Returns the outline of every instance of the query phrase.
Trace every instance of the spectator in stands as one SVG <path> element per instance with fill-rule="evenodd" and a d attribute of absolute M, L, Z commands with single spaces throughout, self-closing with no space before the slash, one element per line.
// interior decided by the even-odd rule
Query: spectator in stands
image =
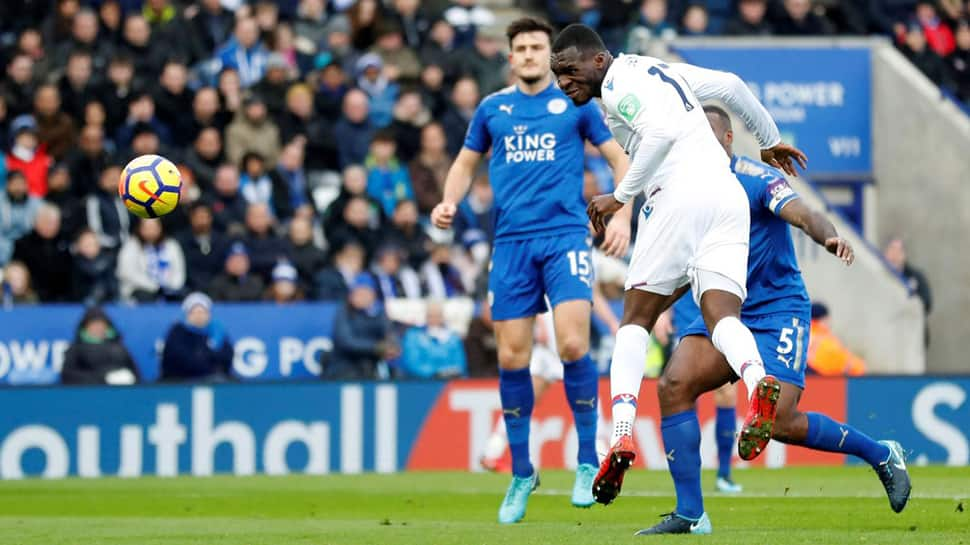
<path fill-rule="evenodd" d="M 160 134 L 154 126 L 148 123 L 141 122 L 134 125 L 132 132 L 132 137 L 130 150 L 119 150 L 118 158 L 125 162 L 142 155 L 160 155 L 174 158 L 178 150 L 164 147 L 161 141 Z"/>
<path fill-rule="evenodd" d="M 911 25 L 905 35 L 905 43 L 901 48 L 902 53 L 928 78 L 937 85 L 950 87 L 946 63 L 935 53 L 927 48 L 926 39 L 922 29 L 916 25 Z"/>
<path fill-rule="evenodd" d="M 85 312 L 76 331 L 74 341 L 65 353 L 60 377 L 61 383 L 67 385 L 90 384 L 128 385 L 139 382 L 140 376 L 133 359 L 123 343 L 119 332 L 105 312 L 100 307 L 92 307 Z"/>
<path fill-rule="evenodd" d="M 376 38 L 376 33 L 382 21 L 381 5 L 377 0 L 358 0 L 352 4 L 347 13 L 350 22 L 352 43 L 353 48 L 359 51 L 366 51 L 373 45 Z"/>
<path fill-rule="evenodd" d="M 280 158 L 275 170 L 275 177 L 282 181 L 282 186 L 286 188 L 289 199 L 288 205 L 290 212 L 286 219 L 300 212 L 301 209 L 306 208 L 312 211 L 312 201 L 306 171 L 303 166 L 305 154 L 304 139 L 297 138 L 286 145 L 282 149 Z"/>
<path fill-rule="evenodd" d="M 42 204 L 42 200 L 28 194 L 27 182 L 23 174 L 15 170 L 8 173 L 6 186 L 0 197 L 0 265 L 6 264 L 10 259 L 13 253 L 16 241 L 30 232 L 33 227 L 37 213 Z"/>
<path fill-rule="evenodd" d="M 858 376 L 865 374 L 865 362 L 850 352 L 835 335 L 832 331 L 828 308 L 822 303 L 813 303 L 811 310 L 811 322 L 807 360 L 809 372 L 825 376 Z"/>
<path fill-rule="evenodd" d="M 281 260 L 289 260 L 286 242 L 275 233 L 276 226 L 268 205 L 261 203 L 253 203 L 247 208 L 246 217 L 246 224 L 247 234 L 245 240 L 250 259 L 252 273 L 258 275 L 265 281 L 269 280 L 274 266 Z"/>
<path fill-rule="evenodd" d="M 161 221 L 157 219 L 141 219 L 136 226 L 135 235 L 127 240 L 122 246 L 118 255 L 117 270 L 120 294 L 123 299 L 141 302 L 148 302 L 160 300 L 182 300 L 186 278 L 185 260 L 180 246 L 164 232 Z"/>
<path fill-rule="evenodd" d="M 37 126 L 32 116 L 25 114 L 16 118 L 11 122 L 10 131 L 12 140 L 10 149 L 6 156 L 5 167 L 8 172 L 17 171 L 21 172 L 26 180 L 28 193 L 33 196 L 42 197 L 46 195 L 48 171 L 52 163 L 51 157 L 47 154 L 45 146 L 40 143 Z"/>
<path fill-rule="evenodd" d="M 891 268 L 904 282 L 911 294 L 915 294 L 921 300 L 924 311 L 924 316 L 928 316 L 932 312 L 933 304 L 932 292 L 928 280 L 923 272 L 909 263 L 904 242 L 901 237 L 896 236 L 891 238 L 885 246 L 883 253 L 884 258 Z M 929 344 L 929 329 L 927 323 L 925 333 L 925 340 L 927 347 Z"/>
<path fill-rule="evenodd" d="M 72 52 L 68 58 L 66 68 L 63 75 L 60 79 L 58 87 L 62 101 L 61 110 L 69 115 L 73 120 L 77 121 L 83 118 L 85 105 L 100 94 L 100 90 L 95 84 L 91 54 L 84 50 L 78 50 Z"/>
<path fill-rule="evenodd" d="M 263 300 L 271 301 L 279 305 L 283 305 L 304 300 L 304 293 L 299 284 L 299 275 L 295 267 L 290 263 L 286 261 L 280 261 L 273 269 L 271 277 L 271 283 Z"/>
<path fill-rule="evenodd" d="M 397 25 L 401 29 L 405 45 L 416 52 L 422 45 L 431 25 L 431 20 L 421 8 L 419 0 L 393 0 L 393 8 L 390 17 Z"/>
<path fill-rule="evenodd" d="M 385 243 L 377 249 L 371 269 L 371 273 L 375 277 L 378 299 L 382 301 L 398 298 L 418 299 L 422 296 L 421 280 L 416 272 L 404 262 L 404 257 L 402 249 L 392 243 Z"/>
<path fill-rule="evenodd" d="M 349 88 L 346 73 L 330 52 L 324 52 L 317 56 L 314 62 L 314 69 L 319 72 L 314 102 L 316 112 L 331 124 L 340 119 L 342 103 Z"/>
<path fill-rule="evenodd" d="M 462 279 L 461 273 L 452 262 L 450 244 L 440 243 L 433 244 L 429 260 L 421 267 L 421 278 L 426 288 L 426 292 L 430 297 L 441 299 L 464 295 L 466 291 Z"/>
<path fill-rule="evenodd" d="M 251 87 L 250 91 L 261 99 L 265 103 L 271 119 L 280 119 L 285 109 L 286 94 L 290 84 L 290 67 L 285 58 L 279 53 L 270 53 L 267 57 L 264 77 Z"/>
<path fill-rule="evenodd" d="M 378 201 L 367 194 L 367 172 L 365 168 L 359 165 L 351 165 L 344 169 L 341 190 L 337 197 L 329 205 L 323 215 L 323 227 L 329 240 L 332 233 L 336 231 L 344 220 L 344 210 L 351 198 L 359 197 L 365 200 L 368 205 L 368 225 L 378 230 L 385 221 L 382 207 Z"/>
<path fill-rule="evenodd" d="M 160 122 L 170 129 L 172 136 L 171 144 L 180 145 L 191 141 L 195 137 L 193 119 L 186 114 L 193 109 L 194 96 L 191 90 L 187 87 L 188 79 L 187 67 L 181 62 L 171 58 L 165 63 L 158 81 L 153 97 L 157 117 Z"/>
<path fill-rule="evenodd" d="M 779 35 L 796 35 L 801 36 L 824 35 L 832 34 L 833 30 L 830 23 L 825 19 L 812 11 L 812 0 L 783 0 L 783 9 L 774 23 L 775 32 Z"/>
<path fill-rule="evenodd" d="M 109 159 L 109 155 L 105 148 L 104 128 L 93 125 L 86 125 L 81 129 L 78 148 L 71 150 L 65 160 L 70 173 L 72 190 L 75 197 L 83 197 L 96 190 L 101 174 L 107 165 Z"/>
<path fill-rule="evenodd" d="M 113 255 L 117 253 L 129 237 L 131 216 L 118 196 L 118 184 L 122 171 L 122 167 L 115 163 L 107 165 L 101 173 L 97 190 L 86 197 L 85 202 L 86 224 L 96 235 L 102 248 Z"/>
<path fill-rule="evenodd" d="M 45 203 L 38 210 L 35 216 L 33 231 L 17 240 L 14 248 L 13 259 L 23 262 L 31 273 L 34 288 L 40 301 L 44 303 L 55 302 L 63 302 L 69 300 L 71 292 L 71 279 L 72 261 L 67 242 L 62 235 L 60 213 L 57 207 Z"/>
<path fill-rule="evenodd" d="M 97 73 L 103 73 L 113 52 L 112 43 L 108 40 L 98 40 L 99 27 L 98 16 L 94 10 L 86 8 L 80 10 L 74 17 L 71 23 L 71 35 L 69 39 L 58 46 L 53 52 L 53 63 L 56 68 L 62 67 L 68 63 L 68 59 L 72 52 L 81 51 L 89 52 L 91 57 L 93 70 Z"/>
<path fill-rule="evenodd" d="M 415 195 L 418 211 L 423 215 L 429 215 L 434 206 L 442 200 L 445 179 L 452 160 L 446 149 L 447 142 L 444 130 L 440 123 L 433 121 L 422 127 L 420 135 L 420 146 L 418 154 L 409 164 L 409 175 Z"/>
<path fill-rule="evenodd" d="M 333 247 L 333 261 L 331 265 L 323 269 L 316 274 L 314 280 L 316 290 L 313 298 L 328 301 L 341 301 L 346 299 L 354 280 L 364 269 L 365 257 L 365 249 L 359 244 L 351 240 L 341 246 Z"/>
<path fill-rule="evenodd" d="M 74 17 L 80 10 L 80 3 L 76 0 L 58 0 L 53 2 L 54 12 L 49 15 L 42 25 L 42 30 L 45 40 L 49 43 L 58 44 L 68 40 L 70 36 L 71 22 Z"/>
<path fill-rule="evenodd" d="M 212 206 L 216 230 L 231 235 L 241 235 L 244 231 L 244 226 L 247 205 L 247 201 L 240 192 L 239 173 L 237 168 L 229 164 L 224 164 L 217 169 L 214 182 L 215 194 Z"/>
<path fill-rule="evenodd" d="M 248 204 L 266 204 L 274 216 L 282 220 L 289 218 L 293 212 L 290 200 L 290 192 L 286 182 L 280 175 L 278 171 L 268 171 L 266 161 L 258 152 L 250 151 L 244 154 L 240 166 L 240 191 Z"/>
<path fill-rule="evenodd" d="M 217 87 L 219 94 L 222 107 L 221 113 L 227 116 L 231 119 L 242 110 L 243 102 L 243 90 L 239 74 L 237 70 L 231 67 L 225 67 L 220 72 L 218 76 Z"/>
<path fill-rule="evenodd" d="M 626 39 L 626 50 L 632 53 L 641 54 L 648 54 L 653 52 L 651 46 L 657 40 L 667 41 L 676 37 L 677 33 L 673 25 L 667 22 L 668 9 L 667 0 L 643 0 L 640 5 L 637 22 L 628 33 Z"/>
<path fill-rule="evenodd" d="M 107 80 L 103 86 L 103 91 L 100 98 L 104 103 L 107 119 L 105 128 L 108 134 L 115 135 L 119 127 L 125 122 L 129 111 L 128 104 L 134 92 L 134 61 L 125 53 L 116 53 L 109 63 L 107 73 Z"/>
<path fill-rule="evenodd" d="M 188 39 L 187 50 L 192 62 L 202 61 L 209 57 L 216 48 L 227 41 L 230 37 L 233 27 L 234 15 L 228 10 L 223 8 L 220 0 L 201 0 L 191 13 L 188 9 L 185 14 L 188 18 L 186 35 Z"/>
<path fill-rule="evenodd" d="M 396 143 L 393 132 L 387 130 L 382 130 L 375 135 L 370 146 L 370 152 L 365 162 L 368 171 L 367 186 L 367 193 L 381 204 L 384 213 L 388 216 L 392 215 L 397 202 L 414 198 L 414 194 L 406 168 L 401 164 L 396 153 Z"/>
<path fill-rule="evenodd" d="M 399 84 L 391 80 L 385 70 L 385 66 L 379 55 L 375 53 L 369 53 L 360 57 L 357 62 L 355 68 L 357 76 L 356 83 L 358 88 L 367 95 L 369 103 L 369 120 L 374 127 L 383 128 L 390 124 L 392 117 L 392 110 L 400 90 Z"/>
<path fill-rule="evenodd" d="M 265 284 L 259 276 L 250 272 L 250 261 L 247 247 L 241 242 L 235 242 L 230 247 L 224 266 L 224 271 L 213 279 L 208 291 L 216 301 L 238 302 L 257 301 L 261 299 Z"/>
<path fill-rule="evenodd" d="M 414 90 L 410 90 L 402 93 L 395 104 L 393 112 L 393 119 L 389 129 L 394 134 L 398 159 L 403 163 L 410 163 L 419 151 L 421 128 L 431 120 L 431 115 L 422 102 L 421 92 Z"/>
<path fill-rule="evenodd" d="M 39 300 L 31 285 L 31 275 L 26 265 L 18 261 L 11 261 L 4 269 L 0 269 L 0 295 L 2 295 L 2 307 L 8 309 L 15 305 L 36 305 Z"/>
<path fill-rule="evenodd" d="M 475 35 L 473 48 L 462 50 L 458 55 L 456 61 L 459 65 L 462 72 L 475 78 L 479 89 L 484 96 L 499 90 L 507 85 L 508 73 L 507 59 L 502 49 L 505 38 L 504 29 L 497 27 L 481 28 Z"/>
<path fill-rule="evenodd" d="M 270 167 L 275 166 L 280 150 L 279 130 L 276 124 L 269 118 L 266 106 L 259 97 L 252 95 L 245 100 L 243 108 L 226 128 L 225 149 L 227 161 L 238 165 L 247 152 L 258 152 Z"/>
<path fill-rule="evenodd" d="M 314 294 L 314 278 L 327 264 L 327 254 L 313 242 L 313 226 L 310 218 L 303 216 L 295 216 L 289 225 L 287 247 L 287 253 L 292 260 L 293 265 L 298 273 L 299 286 L 302 292 L 308 294 Z"/>
<path fill-rule="evenodd" d="M 122 10 L 120 4 L 120 0 L 103 0 L 100 4 L 98 12 L 99 18 L 99 40 L 107 41 L 113 44 L 117 44 L 120 40 L 122 28 Z"/>
<path fill-rule="evenodd" d="M 415 51 L 406 45 L 401 28 L 396 23 L 388 22 L 383 24 L 378 30 L 376 43 L 372 51 L 380 57 L 385 68 L 385 74 L 389 80 L 405 83 L 417 83 L 421 69 L 421 64 Z"/>
<path fill-rule="evenodd" d="M 342 106 L 342 117 L 335 123 L 334 132 L 338 136 L 337 141 L 338 158 L 339 168 L 343 169 L 354 164 L 362 164 L 366 157 L 375 128 L 370 119 L 369 111 L 369 100 L 366 94 L 358 89 L 350 89 L 344 96 Z"/>
<path fill-rule="evenodd" d="M 309 86 L 301 82 L 290 87 L 286 94 L 286 109 L 280 121 L 280 131 L 282 142 L 289 146 L 299 139 L 298 149 L 300 165 L 290 164 L 287 168 L 293 170 L 303 165 L 305 156 L 307 170 L 335 170 L 338 164 L 337 147 L 337 138 L 332 129 L 332 124 L 320 116 L 315 114 L 313 92 Z M 291 198 L 306 194 L 305 190 L 294 196 L 291 187 Z"/>
<path fill-rule="evenodd" d="M 339 64 L 344 71 L 349 74 L 353 73 L 355 64 L 360 55 L 360 50 L 355 49 L 352 44 L 352 23 L 349 16 L 345 14 L 338 14 L 330 18 L 326 26 L 327 30 L 326 45 L 324 49 L 328 51 Z"/>
<path fill-rule="evenodd" d="M 456 59 L 459 50 L 455 47 L 455 30 L 445 19 L 437 19 L 431 26 L 429 33 L 420 51 L 420 60 L 424 66 L 435 65 L 441 68 L 445 74 L 452 75 L 457 70 Z"/>
<path fill-rule="evenodd" d="M 707 9 L 703 4 L 693 3 L 688 5 L 683 15 L 680 32 L 686 36 L 699 36 L 708 34 L 709 16 Z"/>
<path fill-rule="evenodd" d="M 424 66 L 421 74 L 420 91 L 422 97 L 422 101 L 429 109 L 434 119 L 438 119 L 447 111 L 448 103 L 444 86 L 445 80 L 445 73 L 442 67 L 438 65 L 431 64 Z"/>
<path fill-rule="evenodd" d="M 951 72 L 951 78 L 954 84 L 957 96 L 966 104 L 970 105 L 970 21 L 964 19 L 959 22 L 956 28 L 956 48 L 953 52 L 946 60 Z"/>
<path fill-rule="evenodd" d="M 2 93 L 8 107 L 8 114 L 11 118 L 32 112 L 34 92 L 34 61 L 27 54 L 16 54 L 7 65 L 6 76 L 2 82 Z"/>
<path fill-rule="evenodd" d="M 84 229 L 79 234 L 72 250 L 73 256 L 72 287 L 72 300 L 81 302 L 86 306 L 102 304 L 114 300 L 118 294 L 118 283 L 115 273 L 115 260 L 113 255 L 103 250 L 96 234 L 89 229 Z"/>
<path fill-rule="evenodd" d="M 155 40 L 150 26 L 143 16 L 138 14 L 128 14 L 124 20 L 122 40 L 118 47 L 118 52 L 124 54 L 132 60 L 136 80 L 140 82 L 147 82 L 154 81 L 158 74 L 167 52 L 166 50 L 170 51 L 171 44 L 166 44 L 161 41 Z"/>
<path fill-rule="evenodd" d="M 199 132 L 206 128 L 214 128 L 219 132 L 221 137 L 223 131 L 231 120 L 231 114 L 221 108 L 219 91 L 215 88 L 206 86 L 197 90 L 193 98 L 192 107 L 192 139 L 196 138 Z"/>
<path fill-rule="evenodd" d="M 82 130 L 84 126 L 94 126 L 104 130 L 107 122 L 107 112 L 102 102 L 97 99 L 93 99 L 86 102 L 84 106 L 81 122 Z M 103 94 L 103 85 L 101 91 Z"/>
<path fill-rule="evenodd" d="M 147 23 L 155 30 L 166 30 L 177 18 L 179 14 L 179 10 L 173 4 L 172 0 L 148 0 L 143 3 L 142 13 Z"/>
<path fill-rule="evenodd" d="M 214 217 L 210 205 L 198 200 L 189 207 L 189 214 L 190 230 L 182 233 L 177 238 L 185 258 L 187 275 L 186 284 L 187 289 L 193 291 L 203 291 L 209 286 L 215 276 L 222 270 L 229 244 L 227 238 L 222 234 L 213 230 Z"/>
<path fill-rule="evenodd" d="M 65 164 L 59 163 L 52 166 L 48 175 L 48 192 L 43 200 L 57 207 L 61 214 L 63 230 L 68 237 L 74 237 L 86 223 L 86 214 L 84 208 L 84 200 L 77 198 L 72 189 L 72 182 L 70 172 Z"/>
<path fill-rule="evenodd" d="M 232 68 L 238 71 L 242 87 L 247 88 L 258 82 L 264 75 L 267 59 L 269 53 L 260 41 L 259 30 L 256 20 L 250 17 L 241 17 L 236 20 L 235 30 L 232 38 L 216 52 L 215 57 L 221 62 L 221 66 Z"/>
<path fill-rule="evenodd" d="M 407 376 L 429 379 L 431 378 L 442 379 L 468 375 L 464 348 L 460 336 L 445 325 L 443 305 L 437 301 L 429 301 L 426 310 L 426 325 L 422 327 L 410 327 L 405 334 L 403 341 L 403 357 L 400 365 Z"/>
<path fill-rule="evenodd" d="M 293 24 L 293 30 L 296 36 L 296 41 L 298 48 L 310 54 L 318 53 L 318 48 L 325 43 L 327 35 L 326 23 L 327 21 L 326 0 L 300 0 L 297 9 L 297 17 Z"/>
<path fill-rule="evenodd" d="M 182 304 L 185 319 L 172 325 L 166 337 L 162 353 L 161 372 L 161 381 L 222 382 L 230 380 L 234 351 L 233 345 L 227 334 L 223 325 L 212 317 L 212 299 L 200 292 L 193 292 L 186 297 Z"/>
<path fill-rule="evenodd" d="M 929 49 L 941 57 L 945 57 L 951 53 L 955 48 L 955 41 L 953 33 L 949 25 L 944 22 L 939 16 L 933 3 L 928 1 L 922 1 L 917 3 L 915 13 L 915 17 L 916 21 L 922 29 Z"/>
<path fill-rule="evenodd" d="M 451 98 L 451 106 L 441 119 L 447 138 L 447 151 L 452 156 L 457 156 L 464 143 L 465 135 L 480 98 L 479 87 L 475 79 L 464 77 L 456 82 L 453 88 Z"/>
<path fill-rule="evenodd" d="M 150 127 L 153 132 L 158 136 L 159 140 L 167 145 L 173 143 L 171 129 L 159 119 L 156 114 L 154 98 L 148 90 L 142 90 L 131 93 L 128 105 L 128 113 L 123 123 L 117 130 L 115 136 L 115 142 L 119 151 L 126 150 L 133 146 L 136 130 L 141 129 L 144 133 L 144 126 Z"/>
<path fill-rule="evenodd" d="M 406 263 L 415 270 L 419 269 L 430 255 L 431 240 L 419 222 L 417 205 L 411 200 L 402 200 L 397 203 L 391 218 L 391 227 L 386 237 L 388 241 L 402 249 Z"/>
<path fill-rule="evenodd" d="M 488 177 L 487 171 L 483 169 L 477 174 L 472 183 L 471 191 L 459 206 L 454 223 L 453 229 L 456 241 L 462 245 L 473 257 L 476 262 L 481 263 L 489 257 L 491 244 L 494 239 L 494 195 Z"/>
<path fill-rule="evenodd" d="M 192 172 L 197 184 L 204 193 L 211 193 L 214 189 L 214 179 L 218 168 L 224 161 L 221 135 L 218 129 L 214 127 L 206 127 L 199 131 L 191 148 L 186 155 L 184 163 Z"/>
<path fill-rule="evenodd" d="M 482 285 L 482 289 L 476 289 L 476 292 L 481 292 L 475 299 L 480 302 L 480 313 L 471 319 L 464 343 L 469 377 L 480 378 L 498 376 L 498 365 L 497 342 L 495 336 L 490 306 L 487 301 L 487 274 L 482 274 L 478 283 Z"/>
<path fill-rule="evenodd" d="M 455 28 L 456 36 L 456 47 L 463 47 L 471 46 L 474 39 L 483 31 L 487 33 L 496 22 L 495 14 L 489 9 L 478 5 L 478 0 L 452 0 L 451 5 L 444 13 L 444 18 Z"/>
<path fill-rule="evenodd" d="M 381 378 L 382 363 L 397 358 L 400 354 L 400 349 L 392 334 L 390 323 L 377 299 L 376 286 L 373 277 L 363 272 L 355 278 L 345 304 L 338 309 L 334 319 L 333 343 L 334 347 L 329 362 L 325 366 L 323 374 L 325 378 L 342 380 L 353 380 Z"/>

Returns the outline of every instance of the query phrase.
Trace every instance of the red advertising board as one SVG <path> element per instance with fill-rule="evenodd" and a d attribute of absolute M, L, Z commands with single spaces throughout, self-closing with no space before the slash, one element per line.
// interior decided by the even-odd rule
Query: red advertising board
<path fill-rule="evenodd" d="M 407 468 L 425 470 L 459 469 L 480 470 L 478 460 L 501 412 L 497 380 L 466 380 L 449 382 L 442 391 L 420 430 L 408 459 Z M 536 403 L 532 424 L 533 457 L 541 468 L 570 468 L 575 466 L 576 438 L 571 415 L 561 384 L 555 384 Z M 638 418 L 635 436 L 640 452 L 637 463 L 645 468 L 662 469 L 666 467 L 659 426 L 660 419 L 656 396 L 656 380 L 644 380 L 641 387 Z M 844 379 L 810 378 L 800 404 L 801 411 L 821 411 L 843 422 L 846 414 L 846 384 Z M 772 442 L 769 449 L 752 464 L 776 467 L 787 465 L 838 465 L 844 463 L 844 456 L 818 452 Z M 706 467 L 716 464 L 716 447 L 714 441 L 714 406 L 712 396 L 706 395 L 700 400 L 698 408 L 702 431 L 702 457 Z M 610 414 L 606 400 L 610 399 L 608 378 L 600 382 L 601 426 L 608 431 Z M 740 418 L 746 409 L 747 401 L 739 398 L 737 412 Z"/>

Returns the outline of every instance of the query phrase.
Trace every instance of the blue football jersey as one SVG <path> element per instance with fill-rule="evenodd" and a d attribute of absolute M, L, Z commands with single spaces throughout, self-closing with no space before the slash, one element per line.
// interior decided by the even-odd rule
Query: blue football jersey
<path fill-rule="evenodd" d="M 731 162 L 731 168 L 742 185 L 748 197 L 750 208 L 750 235 L 747 278 L 747 296 L 742 308 L 742 317 L 753 318 L 775 313 L 792 313 L 808 308 L 810 303 L 797 262 L 790 231 L 789 224 L 778 216 L 782 208 L 798 196 L 786 181 L 783 173 L 773 167 L 746 157 L 733 156 Z M 672 321 L 677 337 L 700 316 L 700 311 L 689 292 L 674 304 Z"/>
<path fill-rule="evenodd" d="M 530 96 L 513 86 L 489 95 L 479 105 L 470 123 L 463 147 L 484 154 L 491 148 L 492 154 L 489 164 L 489 175 L 495 198 L 495 240 L 516 240 L 547 234 L 587 230 L 586 204 L 582 196 L 585 139 L 598 146 L 612 137 L 601 112 L 593 101 L 579 108 L 553 83 L 539 94 Z"/>
<path fill-rule="evenodd" d="M 746 157 L 733 156 L 730 167 L 744 188 L 749 200 L 751 214 L 747 285 L 748 295 L 742 307 L 742 316 L 760 316 L 780 312 L 792 312 L 809 307 L 810 303 L 797 261 L 789 224 L 778 216 L 783 207 L 798 196 L 790 186 L 782 172 L 770 166 Z"/>

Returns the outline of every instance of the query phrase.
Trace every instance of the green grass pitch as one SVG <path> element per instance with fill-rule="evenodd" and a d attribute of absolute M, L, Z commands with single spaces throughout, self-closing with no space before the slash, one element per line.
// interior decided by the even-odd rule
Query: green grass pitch
<path fill-rule="evenodd" d="M 542 486 L 531 499 L 525 521 L 505 528 L 495 522 L 498 506 L 508 481 L 508 475 L 452 473 L 404 473 L 396 475 L 174 478 L 0 482 L 0 545 L 158 545 L 193 544 L 215 545 L 310 544 L 385 545 L 408 544 L 560 544 L 687 543 L 757 545 L 807 544 L 914 545 L 970 545 L 970 468 L 913 467 L 914 494 L 903 514 L 892 513 L 874 472 L 860 467 L 737 470 L 736 479 L 746 487 L 741 496 L 707 495 L 706 507 L 715 528 L 712 536 L 632 537 L 634 531 L 652 524 L 674 505 L 671 480 L 666 472 L 637 470 L 628 474 L 623 493 L 612 506 L 579 510 L 568 505 L 573 474 L 563 471 L 542 472 Z M 711 491 L 714 475 L 705 471 L 704 488 Z"/>

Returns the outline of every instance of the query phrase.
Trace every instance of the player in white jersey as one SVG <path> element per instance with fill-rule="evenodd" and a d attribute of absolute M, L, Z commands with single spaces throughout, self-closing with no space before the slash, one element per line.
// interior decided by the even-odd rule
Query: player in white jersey
<path fill-rule="evenodd" d="M 577 106 L 601 96 L 613 134 L 631 157 L 631 166 L 612 194 L 597 196 L 587 209 L 595 228 L 602 229 L 604 220 L 642 192 L 647 195 L 626 282 L 623 323 L 617 334 L 611 370 L 613 432 L 612 447 L 593 483 L 596 500 L 607 505 L 619 494 L 625 472 L 637 457 L 632 434 L 649 335 L 659 315 L 692 286 L 713 343 L 745 383 L 751 400 L 741 434 L 763 450 L 770 437 L 780 385 L 774 377 L 766 374 L 754 337 L 738 318 L 745 295 L 750 214 L 746 193 L 730 171 L 730 164 L 709 125 L 700 103 L 705 100 L 720 100 L 742 118 L 761 143 L 763 160 L 794 174 L 793 159 L 805 167 L 803 153 L 780 142 L 779 131 L 765 109 L 737 76 L 683 64 L 668 64 L 651 57 L 624 55 L 614 59 L 594 30 L 582 25 L 570 25 L 559 34 L 552 48 L 552 68 L 562 89 Z"/>

